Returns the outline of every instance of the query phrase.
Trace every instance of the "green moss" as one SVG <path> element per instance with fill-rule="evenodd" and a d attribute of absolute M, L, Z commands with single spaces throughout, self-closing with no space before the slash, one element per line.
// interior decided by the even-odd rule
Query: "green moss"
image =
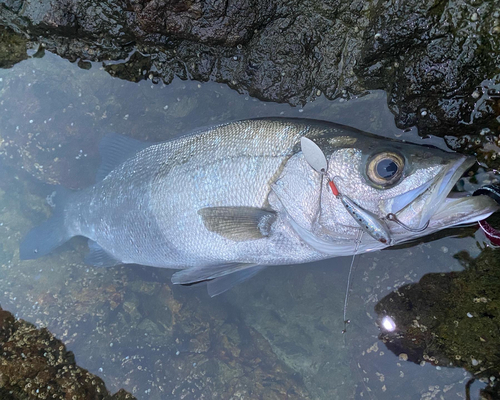
<path fill-rule="evenodd" d="M 15 64 L 19 62 L 28 58 L 26 51 L 27 47 L 27 41 L 25 37 L 21 35 L 17 34 L 8 28 L 0 26 L 0 68 L 10 68 Z"/>
<path fill-rule="evenodd" d="M 382 333 L 381 338 L 395 354 L 406 353 L 411 361 L 418 363 L 425 361 L 438 365 L 464 367 L 476 377 L 500 377 L 500 338 L 498 334 L 500 327 L 500 250 L 485 248 L 477 259 L 472 259 L 465 251 L 455 255 L 465 267 L 464 271 L 438 274 L 427 274 L 417 283 L 404 286 L 382 299 L 376 306 L 376 310 L 379 315 L 390 315 L 395 319 L 398 329 L 395 333 Z"/>

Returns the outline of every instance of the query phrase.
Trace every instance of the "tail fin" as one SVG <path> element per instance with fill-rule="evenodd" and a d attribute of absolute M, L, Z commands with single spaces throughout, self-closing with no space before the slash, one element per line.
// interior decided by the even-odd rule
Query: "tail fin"
<path fill-rule="evenodd" d="M 64 209 L 69 197 L 71 193 L 69 190 L 59 187 L 56 192 L 53 201 L 54 205 L 54 211 L 52 216 L 46 221 L 40 225 L 32 229 L 24 238 L 20 245 L 20 260 L 35 259 L 48 254 L 55 249 L 71 238 L 72 236 L 67 230 L 65 223 Z"/>

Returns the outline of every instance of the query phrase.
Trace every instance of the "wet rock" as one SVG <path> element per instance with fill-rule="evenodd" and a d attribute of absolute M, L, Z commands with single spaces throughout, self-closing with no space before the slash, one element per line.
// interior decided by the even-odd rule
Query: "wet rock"
<path fill-rule="evenodd" d="M 129 20 L 136 36 L 154 39 L 155 35 L 173 34 L 176 39 L 185 39 L 196 42 L 231 46 L 247 41 L 254 35 L 254 31 L 268 22 L 276 14 L 277 2 L 273 1 L 253 0 L 249 1 L 243 0 L 234 0 L 226 3 L 222 2 L 196 0 L 192 1 L 179 1 L 153 2 L 146 0 L 134 0 L 130 2 L 133 10 L 133 19 Z"/>
<path fill-rule="evenodd" d="M 149 79 L 153 82 L 170 82 L 174 76 L 202 81 L 215 80 L 265 100 L 302 104 L 322 93 L 329 98 L 363 93 L 366 89 L 384 89 L 390 93 L 389 104 L 401 129 L 417 125 L 422 133 L 457 136 L 466 133 L 477 133 L 479 127 L 487 127 L 499 135 L 497 96 L 488 94 L 488 81 L 498 82 L 500 59 L 500 21 L 496 2 L 460 0 L 443 3 L 389 0 L 382 3 L 368 3 L 355 0 L 344 2 L 236 0 L 224 3 L 208 0 L 158 2 L 135 0 L 126 5 L 120 1 L 37 2 L 2 0 L 3 7 L 0 22 L 43 42 L 49 50 L 71 60 L 107 60 L 128 59 L 120 65 L 113 63 L 106 67 L 112 75 L 133 81 Z"/>
<path fill-rule="evenodd" d="M 358 66 L 358 72 L 368 88 L 389 88 L 389 105 L 397 115 L 396 123 L 403 128 L 414 124 L 427 133 L 442 134 L 473 132 L 479 127 L 489 126 L 498 133 L 497 114 L 493 111 L 489 100 L 478 101 L 477 91 L 482 94 L 484 81 L 493 79 L 498 83 L 500 48 L 500 36 L 494 33 L 494 28 L 498 22 L 498 5 L 493 2 L 454 1 L 445 3 L 396 2 L 390 1 L 384 3 L 384 13 L 372 13 L 369 27 L 364 31 L 365 45 L 362 59 Z"/>
<path fill-rule="evenodd" d="M 99 400 L 115 400 L 136 399 L 132 395 L 122 390 L 113 395 L 108 392 L 102 380 L 76 364 L 73 353 L 66 350 L 66 346 L 46 329 L 38 329 L 31 324 L 22 320 L 16 320 L 12 314 L 0 308 L 0 347 L 3 351 L 0 355 L 0 395 L 2 399 L 18 400 L 25 399 L 47 399 L 57 398 L 62 399 L 71 398 Z"/>
<path fill-rule="evenodd" d="M 15 64 L 27 58 L 26 49 L 27 44 L 25 38 L 21 35 L 16 34 L 8 28 L 0 26 L 0 68 L 10 68 Z"/>
<path fill-rule="evenodd" d="M 403 286 L 382 299 L 374 308 L 381 320 L 385 315 L 393 319 L 396 328 L 393 332 L 382 327 L 379 338 L 384 342 L 385 346 L 403 361 L 410 361 L 421 365 L 429 363 L 438 367 L 460 367 L 466 369 L 477 379 L 483 379 L 492 385 L 496 385 L 500 377 L 500 356 L 498 352 L 500 345 L 497 333 L 500 328 L 500 296 L 498 290 L 500 279 L 500 271 L 498 259 L 498 251 L 486 247 L 477 259 L 473 259 L 465 252 L 456 255 L 466 269 L 461 272 L 425 275 L 418 283 Z"/>
<path fill-rule="evenodd" d="M 137 308 L 138 304 L 138 300 L 134 295 L 132 298 L 128 300 L 123 303 L 123 311 L 127 317 L 126 320 L 127 321 L 133 325 L 137 325 L 142 318 L 142 316 L 140 312 L 139 312 Z"/>
<path fill-rule="evenodd" d="M 137 327 L 138 329 L 143 331 L 145 334 L 152 335 L 157 335 L 161 334 L 161 332 L 158 327 L 154 322 L 149 319 L 146 318 L 141 321 Z"/>

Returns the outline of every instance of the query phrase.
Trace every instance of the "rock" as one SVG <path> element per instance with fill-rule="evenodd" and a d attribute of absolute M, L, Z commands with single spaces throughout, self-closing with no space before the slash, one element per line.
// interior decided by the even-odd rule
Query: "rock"
<path fill-rule="evenodd" d="M 277 2 L 260 0 L 235 0 L 228 2 L 205 1 L 201 0 L 189 1 L 176 1 L 156 2 L 145 0 L 132 0 L 131 5 L 133 13 L 128 21 L 136 36 L 154 39 L 155 35 L 174 35 L 176 39 L 186 39 L 190 41 L 216 45 L 233 46 L 239 43 L 246 42 L 254 35 L 254 31 L 269 22 L 276 14 Z"/>
<path fill-rule="evenodd" d="M 149 335 L 161 335 L 161 332 L 158 327 L 154 322 L 149 319 L 146 318 L 141 321 L 137 327 L 137 329 L 138 329 Z"/>
<path fill-rule="evenodd" d="M 471 132 L 479 134 L 477 127 L 491 127 L 498 135 L 499 125 L 495 118 L 499 112 L 493 110 L 498 104 L 498 92 L 500 81 L 500 35 L 494 33 L 494 26 L 498 25 L 497 5 L 491 2 L 452 1 L 436 7 L 434 3 L 424 3 L 408 1 L 401 2 L 389 1 L 383 12 L 370 19 L 370 25 L 364 32 L 365 44 L 363 56 L 358 65 L 357 73 L 368 89 L 381 88 L 389 91 L 389 106 L 396 115 L 396 122 L 402 129 L 416 124 L 424 133 L 447 135 Z M 481 17 L 474 22 L 470 19 L 478 9 Z"/>
<path fill-rule="evenodd" d="M 25 38 L 22 35 L 16 34 L 10 29 L 5 27 L 0 27 L 0 68 L 10 68 L 15 64 L 27 58 L 26 50 L 27 42 Z"/>
<path fill-rule="evenodd" d="M 394 320 L 396 328 L 392 333 L 382 328 L 379 337 L 390 351 L 401 357 L 401 353 L 406 354 L 406 359 L 417 364 L 430 363 L 439 367 L 461 367 L 470 372 L 476 379 L 485 378 L 493 384 L 500 380 L 500 358 L 497 350 L 500 345 L 497 333 L 500 328 L 500 297 L 497 283 L 500 278 L 500 270 L 498 260 L 498 251 L 486 247 L 477 259 L 472 259 L 465 251 L 456 255 L 465 267 L 465 271 L 442 274 L 428 274 L 422 277 L 419 282 L 403 286 L 386 296 L 376 305 L 375 310 L 380 318 L 388 315 Z"/>
<path fill-rule="evenodd" d="M 12 314 L 0 308 L 0 347 L 3 351 L 0 355 L 0 397 L 4 399 L 15 400 L 39 398 L 43 399 L 54 398 L 77 398 L 83 400 L 115 400 L 136 399 L 132 395 L 122 390 L 113 395 L 108 392 L 102 380 L 76 364 L 73 353 L 66 350 L 66 346 L 46 329 L 37 329 L 34 325 L 22 320 L 16 320 Z"/>
<path fill-rule="evenodd" d="M 214 80 L 261 99 L 298 105 L 314 99 L 319 92 L 330 98 L 351 96 L 372 89 L 384 89 L 390 94 L 389 104 L 401 129 L 417 125 L 423 134 L 458 136 L 477 133 L 479 125 L 499 134 L 498 108 L 500 49 L 500 24 L 495 2 L 485 1 L 454 0 L 444 4 L 422 3 L 416 0 L 389 0 L 381 4 L 353 0 L 349 2 L 234 0 L 220 3 L 214 0 L 176 1 L 159 2 L 135 0 L 126 5 L 120 1 L 78 0 L 71 2 L 0 0 L 4 8 L 0 16 L 0 23 L 43 43 L 51 51 L 71 60 L 123 60 L 132 55 L 126 62 L 106 66 L 110 74 L 133 81 L 148 79 L 169 83 L 174 76 L 202 81 Z"/>

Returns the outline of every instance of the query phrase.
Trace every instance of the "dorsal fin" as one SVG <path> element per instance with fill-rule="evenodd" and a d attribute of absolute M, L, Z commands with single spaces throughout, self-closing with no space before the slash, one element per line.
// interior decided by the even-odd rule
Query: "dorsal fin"
<path fill-rule="evenodd" d="M 118 134 L 114 133 L 111 133 L 104 136 L 99 145 L 99 150 L 101 157 L 101 164 L 96 175 L 96 183 L 103 179 L 114 169 L 122 163 L 140 151 L 150 146 L 155 143 L 147 143 Z"/>

